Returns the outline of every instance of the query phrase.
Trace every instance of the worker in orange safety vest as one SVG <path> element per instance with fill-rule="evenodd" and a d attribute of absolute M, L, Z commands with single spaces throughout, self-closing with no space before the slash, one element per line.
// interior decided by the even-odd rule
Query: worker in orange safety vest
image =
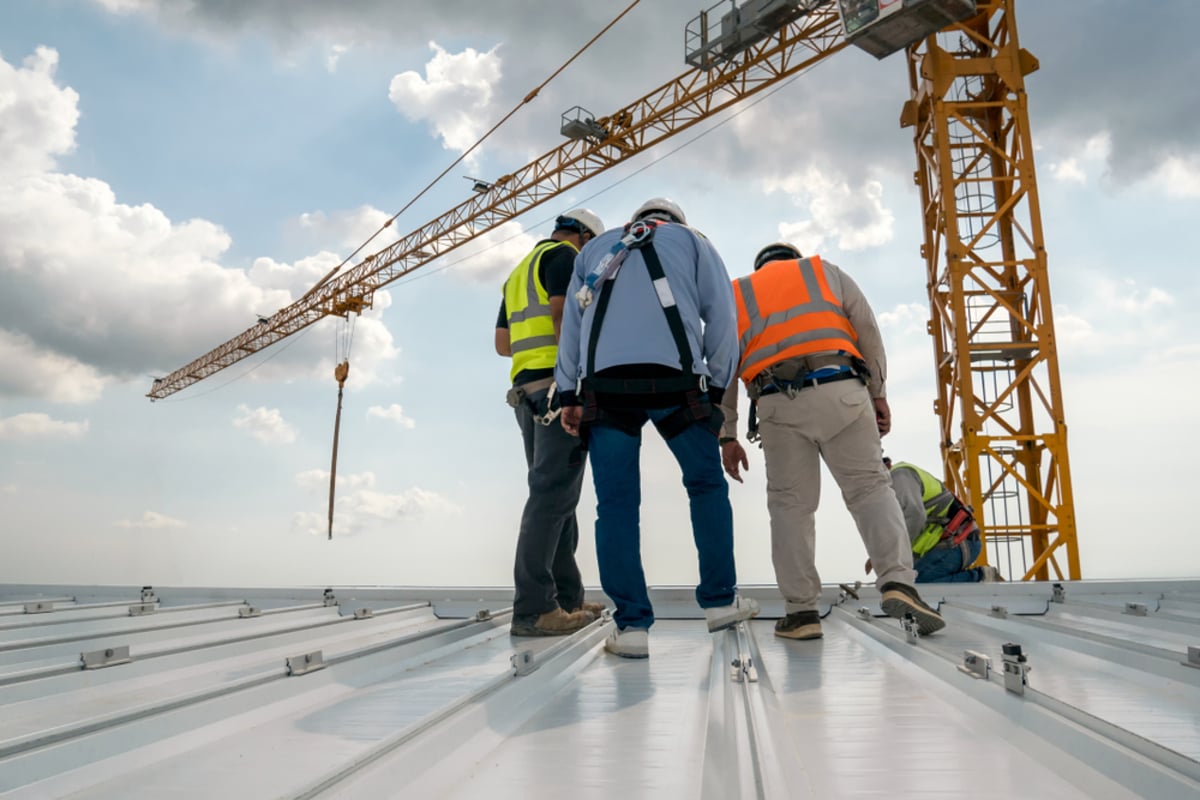
<path fill-rule="evenodd" d="M 740 350 L 738 373 L 751 397 L 750 441 L 760 441 L 765 457 L 773 561 L 777 582 L 785 600 L 785 616 L 774 626 L 777 637 L 814 640 L 822 635 L 817 604 L 822 586 L 815 562 L 815 512 L 819 504 L 820 464 L 822 458 L 837 482 L 876 570 L 883 611 L 896 618 L 912 614 L 922 636 L 943 628 L 944 620 L 917 594 L 910 546 L 901 509 L 882 461 L 881 437 L 890 430 L 891 419 L 885 391 L 886 361 L 882 340 L 873 312 L 859 287 L 842 270 L 816 256 L 806 258 L 790 242 L 766 245 L 755 258 L 753 274 L 733 281 Z M 722 462 L 728 475 L 741 483 L 740 470 L 750 465 L 737 436 L 737 391 L 727 391 L 721 403 L 726 420 L 721 432 Z"/>

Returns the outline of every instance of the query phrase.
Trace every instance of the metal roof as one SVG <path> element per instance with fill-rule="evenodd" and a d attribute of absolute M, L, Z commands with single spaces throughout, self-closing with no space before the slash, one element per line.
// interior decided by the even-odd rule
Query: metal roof
<path fill-rule="evenodd" d="M 743 588 L 763 604 L 763 617 L 724 633 L 708 634 L 689 588 L 660 587 L 651 591 L 659 621 L 650 632 L 651 659 L 634 661 L 611 657 L 601 648 L 612 622 L 604 619 L 568 638 L 516 639 L 508 637 L 510 588 L 276 588 L 272 589 L 0 586 L 0 798 L 244 798 L 518 797 L 795 798 L 1051 798 L 1200 798 L 1200 580 L 940 585 L 922 585 L 926 600 L 940 599 L 949 626 L 937 635 L 920 639 L 880 612 L 874 589 L 825 588 L 824 640 L 796 642 L 771 635 L 783 604 L 774 586 Z M 1003 652 L 1017 644 L 1025 661 Z"/>

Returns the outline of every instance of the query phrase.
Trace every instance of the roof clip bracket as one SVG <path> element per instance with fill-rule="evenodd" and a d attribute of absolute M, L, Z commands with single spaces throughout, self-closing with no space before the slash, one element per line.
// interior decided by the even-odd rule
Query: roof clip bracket
<path fill-rule="evenodd" d="M 1023 654 L 1021 645 L 1013 643 L 1002 644 L 1002 660 L 1005 686 L 1006 690 L 1014 694 L 1023 695 L 1028 682 L 1027 675 L 1031 668 L 1027 662 L 1027 657 Z"/>
<path fill-rule="evenodd" d="M 103 668 L 131 662 L 130 646 L 121 646 L 108 648 L 80 653 L 80 665 L 82 669 L 86 670 Z"/>
<path fill-rule="evenodd" d="M 353 618 L 357 620 L 368 619 L 373 617 L 373 610 L 370 608 L 365 607 L 354 610 Z"/>
<path fill-rule="evenodd" d="M 1061 583 L 1054 583 L 1052 589 L 1052 593 L 1051 602 L 1058 603 L 1065 603 L 1066 594 L 1065 589 Z"/>
<path fill-rule="evenodd" d="M 326 607 L 330 607 L 340 605 L 334 594 L 333 590 L 330 588 L 325 588 L 323 595 L 323 605 Z"/>
<path fill-rule="evenodd" d="M 257 607 L 247 605 L 238 608 L 238 618 L 250 618 L 262 616 L 262 610 Z"/>
<path fill-rule="evenodd" d="M 959 670 L 977 679 L 987 679 L 990 677 L 991 665 L 991 660 L 989 656 L 975 651 L 965 650 L 963 664 L 958 667 Z"/>
<path fill-rule="evenodd" d="M 53 610 L 55 604 L 51 601 L 24 603 L 24 613 L 28 614 L 47 613 Z"/>
<path fill-rule="evenodd" d="M 285 662 L 286 671 L 289 676 L 296 676 L 320 670 L 326 666 L 323 661 L 323 654 L 321 650 L 317 650 L 304 654 L 287 658 Z"/>
<path fill-rule="evenodd" d="M 911 644 L 917 643 L 919 636 L 919 626 L 912 613 L 906 613 L 904 617 L 901 621 L 901 625 L 905 632 L 907 642 Z"/>
<path fill-rule="evenodd" d="M 1192 646 L 1188 646 L 1187 651 L 1187 659 L 1181 662 L 1183 665 L 1195 668 L 1200 669 L 1200 647 Z"/>
<path fill-rule="evenodd" d="M 1123 613 L 1128 615 L 1144 617 L 1148 615 L 1148 609 L 1145 603 L 1127 602 L 1125 605 Z"/>
<path fill-rule="evenodd" d="M 511 662 L 516 675 L 523 676 L 530 674 L 540 666 L 535 657 L 532 649 L 524 649 L 511 655 Z"/>
<path fill-rule="evenodd" d="M 991 606 L 990 612 L 990 616 L 1003 619 L 1008 617 L 1008 608 L 1002 605 L 997 604 Z"/>

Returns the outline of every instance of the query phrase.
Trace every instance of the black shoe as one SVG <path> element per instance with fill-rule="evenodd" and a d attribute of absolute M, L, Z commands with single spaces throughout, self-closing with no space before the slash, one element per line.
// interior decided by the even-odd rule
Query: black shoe
<path fill-rule="evenodd" d="M 819 612 L 813 610 L 790 613 L 776 622 L 774 630 L 777 637 L 801 640 L 807 640 L 821 638 L 823 634 L 821 629 Z"/>
<path fill-rule="evenodd" d="M 919 635 L 930 635 L 946 626 L 944 619 L 921 599 L 914 587 L 896 582 L 888 582 L 881 587 L 881 607 L 887 615 L 902 620 L 906 614 L 912 614 L 917 623 Z"/>

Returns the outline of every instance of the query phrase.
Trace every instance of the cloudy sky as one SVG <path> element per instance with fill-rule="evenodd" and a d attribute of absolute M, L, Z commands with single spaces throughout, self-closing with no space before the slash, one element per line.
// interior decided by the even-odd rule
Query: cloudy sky
<path fill-rule="evenodd" d="M 765 99 L 711 119 L 390 286 L 355 327 L 342 425 L 334 541 L 324 535 L 336 387 L 331 371 L 345 330 L 327 321 L 164 401 L 148 402 L 149 384 L 289 303 L 355 249 L 625 5 L 570 2 L 551 15 L 534 0 L 330 3 L 319 0 L 11 0 L 0 9 L 0 570 L 0 582 L 191 584 L 507 584 L 525 482 L 519 435 L 504 399 L 508 366 L 491 348 L 500 281 L 560 210 L 586 204 L 614 226 L 651 195 L 674 197 L 740 276 L 758 246 L 786 235 L 844 267 L 863 285 L 881 321 L 891 357 L 892 456 L 937 467 L 934 389 L 911 135 L 896 123 L 908 90 L 903 62 L 846 50 Z M 1151 16 L 1136 3 L 1095 0 L 1082 3 L 1019 3 L 1022 44 L 1040 58 L 1041 70 L 1027 79 L 1065 398 L 1082 562 L 1085 577 L 1198 576 L 1200 560 L 1185 471 L 1198 444 L 1187 400 L 1200 386 L 1197 257 L 1187 238 L 1200 216 L 1200 93 L 1184 76 L 1200 74 L 1200 57 L 1189 39 L 1200 12 L 1191 0 L 1164 0 Z M 395 224 L 398 234 L 415 229 L 470 196 L 469 176 L 494 179 L 559 145 L 559 115 L 575 104 L 604 115 L 683 73 L 683 29 L 701 7 L 695 0 L 659 0 L 640 5 Z M 650 582 L 691 584 L 697 575 L 683 491 L 664 447 L 649 435 L 644 456 L 644 548 Z M 772 582 L 761 461 L 755 452 L 747 484 L 733 486 L 741 583 Z M 864 552 L 830 479 L 818 520 L 821 575 L 828 581 L 859 577 Z M 579 550 L 588 582 L 599 584 L 589 534 Z M 588 487 L 581 504 L 582 528 L 590 534 L 594 499 Z"/>

